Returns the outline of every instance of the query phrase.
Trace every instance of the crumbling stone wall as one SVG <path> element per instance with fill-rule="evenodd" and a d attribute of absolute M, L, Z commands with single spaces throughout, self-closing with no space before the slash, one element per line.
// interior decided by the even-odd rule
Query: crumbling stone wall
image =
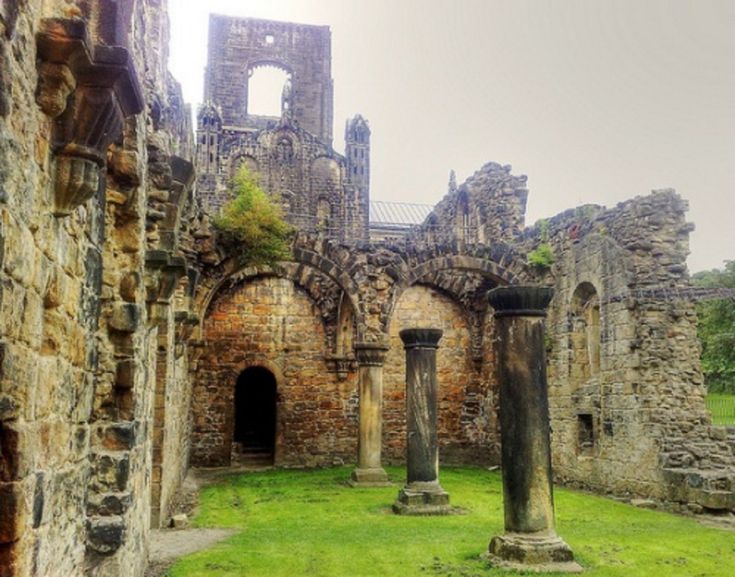
<path fill-rule="evenodd" d="M 351 461 L 356 452 L 356 362 L 351 347 L 358 342 L 387 342 L 392 345 L 385 362 L 385 451 L 391 460 L 402 460 L 405 447 L 403 389 L 405 385 L 403 348 L 396 333 L 405 324 L 437 323 L 446 330 L 446 343 L 439 350 L 440 361 L 442 449 L 447 461 L 495 464 L 498 456 L 497 399 L 493 368 L 492 325 L 485 297 L 487 290 L 517 277 L 523 267 L 506 246 L 485 247 L 429 244 L 410 246 L 347 245 L 302 232 L 295 241 L 292 262 L 264 268 L 238 268 L 236 258 L 225 258 L 204 268 L 196 300 L 204 318 L 201 336 L 204 354 L 198 362 L 193 408 L 195 423 L 193 461 L 207 465 L 229 463 L 233 432 L 232 422 L 235 380 L 248 365 L 264 366 L 274 373 L 283 374 L 289 398 L 300 395 L 295 403 L 279 402 L 279 427 L 291 436 L 287 439 L 279 436 L 275 462 L 282 464 L 328 464 L 334 459 Z M 319 427 L 313 425 L 314 419 L 325 422 L 334 433 L 326 451 Z M 285 293 L 275 279 L 291 288 Z M 296 333 L 299 342 L 286 343 Z M 505 268 L 492 260 L 492 255 L 504 264 Z"/>
<path fill-rule="evenodd" d="M 611 209 L 589 206 L 571 210 L 525 232 L 521 242 L 530 250 L 545 235 L 557 258 L 550 270 L 538 273 L 557 289 L 549 314 L 549 376 L 554 468 L 560 480 L 600 491 L 651 497 L 698 511 L 732 509 L 735 473 L 731 438 L 725 428 L 712 427 L 704 403 L 705 390 L 701 373 L 694 304 L 690 297 L 686 263 L 690 225 L 685 219 L 687 204 L 672 190 L 663 190 L 619 204 Z"/>
<path fill-rule="evenodd" d="M 495 242 L 512 243 L 524 228 L 528 190 L 526 186 L 527 180 L 526 175 L 516 176 L 511 174 L 511 166 L 488 162 L 458 187 L 452 172 L 447 195 L 438 203 L 426 221 L 411 237 L 412 242 L 422 239 L 438 242 L 458 241 L 470 244 L 491 244 Z"/>
<path fill-rule="evenodd" d="M 231 180 L 241 165 L 257 174 L 260 184 L 282 204 L 287 220 L 300 230 L 318 232 L 331 238 L 367 240 L 368 231 L 370 155 L 370 131 L 366 121 L 358 115 L 347 124 L 345 132 L 346 155 L 337 154 L 332 147 L 331 34 L 329 28 L 263 20 L 212 15 L 209 24 L 209 49 L 205 87 L 205 102 L 197 114 L 198 193 L 206 210 L 214 214 L 232 197 Z M 249 73 L 263 65 L 280 67 L 289 74 L 289 81 L 284 89 L 282 113 L 279 118 L 260 117 L 247 113 Z"/>
<path fill-rule="evenodd" d="M 158 427 L 186 452 L 186 427 L 154 421 L 154 393 L 159 384 L 156 371 L 159 331 L 177 334 L 175 316 L 159 316 L 156 308 L 166 300 L 167 285 L 177 273 L 171 261 L 178 248 L 180 205 L 160 216 L 154 201 L 191 185 L 160 176 L 161 155 L 191 154 L 191 135 L 178 88 L 165 73 L 166 3 L 158 2 L 121 3 L 16 1 L 3 3 L 0 24 L 3 37 L 0 91 L 0 211 L 1 215 L 0 292 L 0 574 L 16 577 L 31 575 L 141 575 L 146 561 L 152 498 L 153 430 Z M 169 254 L 165 270 L 149 267 L 153 248 Z M 184 414 L 185 393 L 176 403 L 176 417 Z M 184 468 L 187 460 L 178 457 L 169 466 Z M 180 376 L 176 386 L 186 391 L 188 379 Z M 180 340 L 182 365 L 186 363 L 185 340 Z M 167 373 L 160 384 L 165 387 L 175 380 Z"/>
<path fill-rule="evenodd" d="M 264 65 L 278 66 L 289 74 L 291 84 L 289 113 L 297 124 L 331 147 L 332 123 L 331 35 L 328 27 L 297 24 L 264 20 L 210 15 L 209 53 L 205 87 L 205 99 L 213 102 L 221 107 L 223 125 L 238 127 L 250 126 L 256 119 L 248 118 L 248 75 L 254 67 Z"/>

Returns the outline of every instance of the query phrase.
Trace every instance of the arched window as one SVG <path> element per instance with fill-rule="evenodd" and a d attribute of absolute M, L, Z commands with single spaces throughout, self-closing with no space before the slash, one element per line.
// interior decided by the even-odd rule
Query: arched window
<path fill-rule="evenodd" d="M 278 140 L 276 147 L 276 157 L 279 162 L 285 163 L 289 163 L 293 161 L 294 155 L 293 145 L 290 139 L 286 137 L 283 137 Z"/>
<path fill-rule="evenodd" d="M 247 91 L 247 115 L 281 117 L 284 102 L 290 103 L 290 76 L 288 72 L 276 66 L 263 65 L 250 70 Z M 289 96 L 286 100 L 283 99 L 287 91 Z"/>
<path fill-rule="evenodd" d="M 316 214 L 317 230 L 320 231 L 326 231 L 329 227 L 329 222 L 331 214 L 331 210 L 330 205 L 327 199 L 321 197 L 317 204 L 317 216 Z"/>
<path fill-rule="evenodd" d="M 456 215 L 456 222 L 458 230 L 458 234 L 459 238 L 466 242 L 470 242 L 470 232 L 471 228 L 470 223 L 470 215 L 468 198 L 466 192 L 461 192 L 457 200 Z"/>
<path fill-rule="evenodd" d="M 601 345 L 600 312 L 599 296 L 594 286 L 588 282 L 582 282 L 576 289 L 572 297 L 571 310 L 571 339 L 572 363 L 570 372 L 575 389 L 598 375 L 600 370 Z"/>

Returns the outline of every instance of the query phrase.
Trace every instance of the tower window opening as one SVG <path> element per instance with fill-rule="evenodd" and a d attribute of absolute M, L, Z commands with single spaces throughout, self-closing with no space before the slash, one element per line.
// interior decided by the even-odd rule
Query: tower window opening
<path fill-rule="evenodd" d="M 247 89 L 247 115 L 280 117 L 284 110 L 284 103 L 286 109 L 293 107 L 290 98 L 290 74 L 278 66 L 257 66 L 250 70 Z M 284 94 L 288 92 L 288 98 L 285 98 Z"/>
<path fill-rule="evenodd" d="M 265 42 L 267 45 L 271 45 L 274 44 L 274 35 L 272 34 L 267 34 L 265 37 Z"/>

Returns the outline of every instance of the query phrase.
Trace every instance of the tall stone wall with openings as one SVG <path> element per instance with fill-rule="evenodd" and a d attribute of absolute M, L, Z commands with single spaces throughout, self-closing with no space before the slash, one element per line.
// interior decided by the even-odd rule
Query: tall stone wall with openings
<path fill-rule="evenodd" d="M 287 220 L 300 230 L 320 233 L 331 238 L 366 240 L 368 233 L 370 149 L 370 128 L 359 115 L 347 123 L 345 133 L 346 155 L 341 155 L 332 148 L 331 32 L 328 27 L 211 15 L 209 25 L 209 50 L 205 83 L 205 102 L 197 113 L 198 192 L 204 209 L 214 215 L 232 196 L 232 178 L 243 165 L 256 176 L 262 187 L 280 203 Z M 248 108 L 251 75 L 260 66 L 272 66 L 282 69 L 289 78 L 283 88 L 280 114 L 276 117 L 255 116 Z"/>
<path fill-rule="evenodd" d="M 148 532 L 155 502 L 156 429 L 162 434 L 163 446 L 178 447 L 164 494 L 172 493 L 186 464 L 186 425 L 157 420 L 161 387 L 177 420 L 187 420 L 186 393 L 177 398 L 164 392 L 171 382 L 184 393 L 188 386 L 186 340 L 174 313 L 162 314 L 170 299 L 168 285 L 185 271 L 185 199 L 190 198 L 192 181 L 190 121 L 177 84 L 166 74 L 167 18 L 165 2 L 63 2 L 30 0 L 2 2 L 0 33 L 3 37 L 0 82 L 0 311 L 0 574 L 15 577 L 35 575 L 142 575 L 147 555 Z M 155 369 L 163 350 L 178 346 L 180 354 L 160 375 Z"/>
<path fill-rule="evenodd" d="M 248 75 L 257 67 L 267 65 L 279 67 L 287 73 L 290 79 L 290 89 L 284 97 L 289 102 L 288 111 L 297 124 L 326 144 L 331 146 L 333 107 L 333 84 L 331 76 L 331 35 L 328 26 L 316 26 L 255 19 L 210 15 L 209 51 L 205 82 L 205 99 L 219 105 L 224 126 L 245 127 L 258 123 L 258 117 L 253 117 L 248 108 Z"/>
<path fill-rule="evenodd" d="M 525 231 L 518 243 L 530 250 L 544 243 L 551 247 L 556 260 L 548 270 L 537 270 L 538 277 L 556 288 L 549 316 L 549 376 L 554 468 L 560 480 L 599 491 L 650 497 L 692 510 L 732 510 L 734 505 L 735 475 L 732 432 L 723 427 L 713 427 L 704 403 L 705 389 L 700 367 L 700 350 L 696 332 L 696 314 L 686 267 L 690 225 L 685 218 L 687 204 L 672 190 L 663 190 L 622 203 L 610 210 L 591 205 L 571 210 Z"/>
<path fill-rule="evenodd" d="M 196 299 L 203 321 L 200 331 L 202 355 L 198 361 L 192 408 L 194 421 L 192 462 L 205 465 L 226 465 L 238 451 L 238 378 L 253 366 L 270 371 L 277 384 L 274 417 L 276 428 L 274 463 L 278 465 L 321 465 L 354 460 L 357 448 L 357 360 L 353 349 L 362 343 L 384 343 L 389 347 L 383 366 L 385 392 L 383 442 L 386 458 L 399 462 L 405 453 L 405 356 L 397 332 L 405 327 L 430 324 L 446 331 L 438 352 L 440 389 L 439 439 L 443 458 L 451 462 L 496 463 L 498 458 L 497 395 L 494 373 L 493 329 L 485 295 L 491 287 L 517 281 L 526 269 L 508 247 L 426 243 L 409 247 L 348 244 L 301 232 L 293 242 L 293 261 L 270 267 L 242 267 L 236 256 L 209 254 Z M 202 255 L 212 239 L 201 233 Z"/>

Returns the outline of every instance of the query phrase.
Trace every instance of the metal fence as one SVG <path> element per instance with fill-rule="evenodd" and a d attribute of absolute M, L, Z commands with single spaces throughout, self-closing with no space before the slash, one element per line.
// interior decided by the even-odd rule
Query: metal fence
<path fill-rule="evenodd" d="M 719 395 L 713 394 L 706 397 L 706 405 L 712 416 L 712 422 L 716 425 L 735 425 L 735 395 Z"/>

